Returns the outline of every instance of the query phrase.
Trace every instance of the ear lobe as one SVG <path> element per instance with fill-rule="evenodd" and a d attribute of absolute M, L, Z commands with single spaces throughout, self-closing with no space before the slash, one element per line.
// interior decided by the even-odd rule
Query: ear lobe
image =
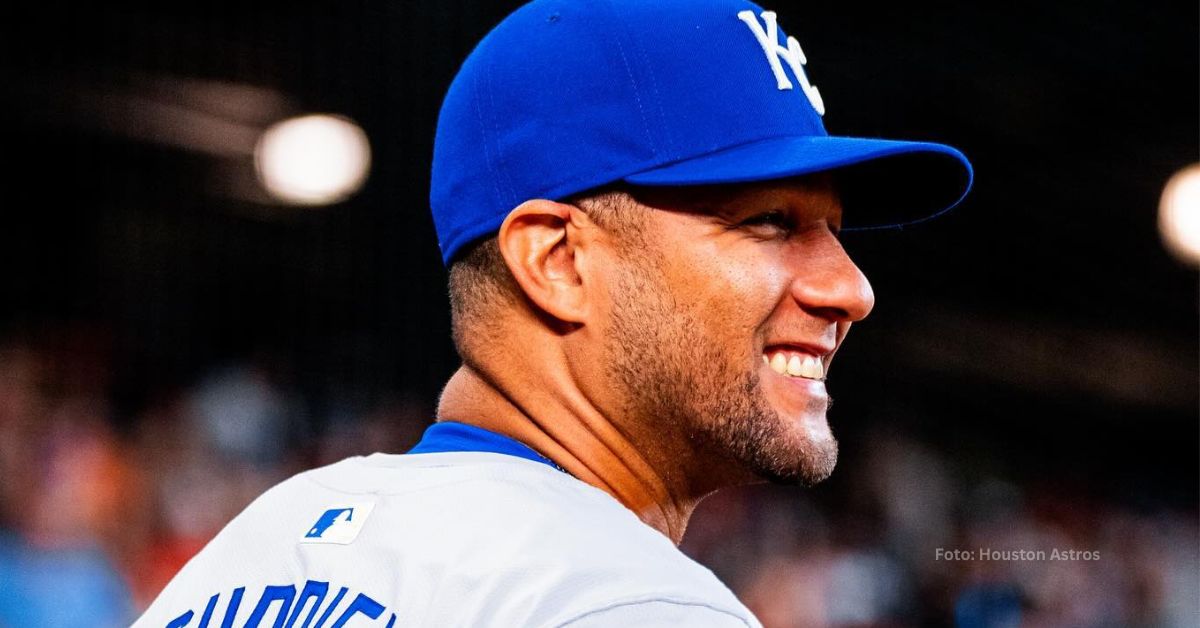
<path fill-rule="evenodd" d="M 576 267 L 577 230 L 570 228 L 573 213 L 577 209 L 569 205 L 541 199 L 525 202 L 512 211 L 501 226 L 497 236 L 498 246 L 515 281 L 531 302 L 550 316 L 568 323 L 582 323 L 586 300 L 581 278 Z"/>

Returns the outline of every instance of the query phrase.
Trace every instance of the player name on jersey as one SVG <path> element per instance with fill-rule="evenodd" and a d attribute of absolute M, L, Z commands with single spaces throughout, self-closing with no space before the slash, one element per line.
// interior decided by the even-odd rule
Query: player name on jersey
<path fill-rule="evenodd" d="M 255 628 L 261 625 L 289 628 L 297 626 L 307 628 L 341 628 L 358 615 L 381 623 L 386 615 L 386 628 L 393 628 L 396 621 L 396 613 L 389 613 L 385 606 L 363 593 L 351 594 L 348 587 L 340 587 L 329 602 L 325 603 L 331 589 L 330 583 L 308 580 L 301 588 L 298 595 L 296 584 L 264 586 L 253 605 L 253 610 L 244 624 L 245 628 Z M 229 593 L 225 610 L 218 624 L 214 616 L 223 596 L 219 593 L 212 595 L 198 617 L 194 609 L 188 610 L 166 624 L 166 628 L 226 628 L 232 626 L 245 598 L 246 587 L 237 587 Z M 300 618 L 307 608 L 307 612 L 302 622 Z"/>

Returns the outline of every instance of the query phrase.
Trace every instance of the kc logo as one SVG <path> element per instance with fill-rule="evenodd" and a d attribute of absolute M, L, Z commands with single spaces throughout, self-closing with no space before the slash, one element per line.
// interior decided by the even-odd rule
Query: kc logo
<path fill-rule="evenodd" d="M 787 62 L 814 110 L 822 117 L 825 113 L 825 107 L 819 90 L 811 84 L 804 70 L 807 60 L 798 41 L 793 37 L 788 37 L 786 47 L 781 45 L 778 40 L 777 13 L 770 11 L 763 11 L 761 15 L 765 24 L 765 28 L 750 9 L 738 13 L 737 17 L 749 26 L 762 48 L 777 80 L 779 90 L 790 90 L 794 87 L 783 69 L 781 59 Z"/>

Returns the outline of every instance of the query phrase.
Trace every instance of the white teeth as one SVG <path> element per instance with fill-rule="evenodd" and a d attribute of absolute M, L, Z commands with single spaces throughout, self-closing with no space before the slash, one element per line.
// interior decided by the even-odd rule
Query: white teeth
<path fill-rule="evenodd" d="M 813 356 L 805 356 L 801 376 L 812 379 L 822 379 L 824 375 L 821 361 Z"/>
<path fill-rule="evenodd" d="M 806 361 L 801 359 L 801 357 L 797 355 L 792 355 L 787 364 L 787 374 L 794 377 L 804 375 L 804 368 L 806 364 Z"/>
<path fill-rule="evenodd" d="M 809 379 L 820 380 L 824 379 L 824 371 L 823 362 L 818 357 L 802 354 L 793 354 L 789 357 L 782 351 L 773 353 L 770 357 L 763 355 L 763 361 L 776 373 L 793 377 L 801 377 Z"/>
<path fill-rule="evenodd" d="M 770 367 L 777 373 L 782 375 L 787 373 L 788 367 L 788 363 L 787 359 L 782 352 L 777 352 L 770 360 Z"/>

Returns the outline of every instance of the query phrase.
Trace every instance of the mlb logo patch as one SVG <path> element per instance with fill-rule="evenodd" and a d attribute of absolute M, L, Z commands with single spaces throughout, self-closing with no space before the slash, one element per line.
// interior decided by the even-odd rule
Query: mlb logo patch
<path fill-rule="evenodd" d="M 362 502 L 339 506 L 326 510 L 315 520 L 301 539 L 301 543 L 349 544 L 354 541 L 362 529 L 374 506 L 374 502 Z"/>

